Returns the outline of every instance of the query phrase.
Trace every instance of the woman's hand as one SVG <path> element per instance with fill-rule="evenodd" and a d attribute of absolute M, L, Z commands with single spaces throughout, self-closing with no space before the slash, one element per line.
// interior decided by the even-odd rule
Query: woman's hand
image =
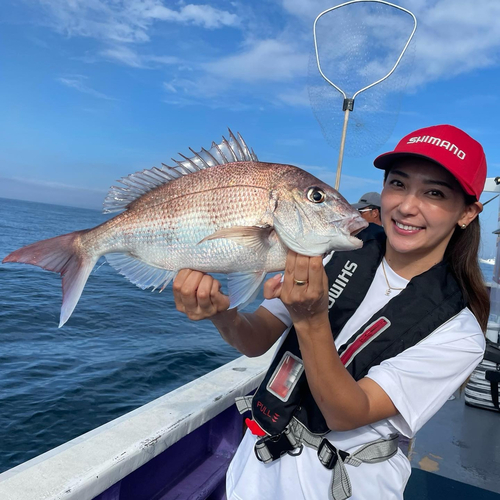
<path fill-rule="evenodd" d="M 283 282 L 276 276 L 267 281 L 264 286 L 264 296 L 268 299 L 279 297 L 288 309 L 294 324 L 315 322 L 328 322 L 328 279 L 324 269 L 322 257 L 307 257 L 288 250 Z"/>
<path fill-rule="evenodd" d="M 183 269 L 179 271 L 173 283 L 173 289 L 175 302 L 177 310 L 186 314 L 188 318 L 195 321 L 210 318 L 219 313 L 228 309 L 230 304 L 229 297 L 223 294 L 220 290 L 221 286 L 220 282 L 211 276 L 201 272 L 188 269 Z"/>

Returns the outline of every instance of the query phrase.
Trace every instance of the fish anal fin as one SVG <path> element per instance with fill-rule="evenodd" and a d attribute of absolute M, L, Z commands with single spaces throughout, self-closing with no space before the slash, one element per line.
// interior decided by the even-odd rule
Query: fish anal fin
<path fill-rule="evenodd" d="M 142 289 L 153 288 L 153 291 L 159 288 L 161 292 L 175 276 L 178 272 L 156 267 L 148 264 L 128 254 L 114 253 L 106 254 L 106 259 L 111 266 L 137 286 Z"/>
<path fill-rule="evenodd" d="M 228 291 L 230 302 L 230 308 L 239 307 L 237 308 L 242 309 L 256 298 L 259 291 L 259 289 L 265 278 L 267 273 L 266 271 L 256 271 L 258 272 L 244 273 L 232 273 L 228 275 Z"/>

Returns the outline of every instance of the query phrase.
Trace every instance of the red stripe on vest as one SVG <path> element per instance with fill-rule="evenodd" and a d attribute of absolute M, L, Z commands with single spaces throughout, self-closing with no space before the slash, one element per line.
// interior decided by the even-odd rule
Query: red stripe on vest
<path fill-rule="evenodd" d="M 340 358 L 343 364 L 346 365 L 353 355 L 358 349 L 375 335 L 390 323 L 386 318 L 380 318 L 366 329 L 343 353 Z"/>

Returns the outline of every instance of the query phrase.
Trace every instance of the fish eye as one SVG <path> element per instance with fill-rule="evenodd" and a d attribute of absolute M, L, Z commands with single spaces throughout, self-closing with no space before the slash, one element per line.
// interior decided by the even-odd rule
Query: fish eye
<path fill-rule="evenodd" d="M 307 199 L 312 202 L 315 203 L 321 203 L 325 201 L 326 197 L 326 195 L 324 191 L 317 187 L 312 187 L 308 189 L 307 194 Z"/>

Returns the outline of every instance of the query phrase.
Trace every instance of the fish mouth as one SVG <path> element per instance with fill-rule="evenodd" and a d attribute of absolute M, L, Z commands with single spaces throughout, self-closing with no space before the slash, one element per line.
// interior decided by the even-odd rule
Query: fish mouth
<path fill-rule="evenodd" d="M 348 230 L 351 237 L 355 237 L 358 233 L 367 227 L 368 227 L 368 222 L 364 219 L 360 217 L 354 217 L 347 225 L 347 230 Z"/>

